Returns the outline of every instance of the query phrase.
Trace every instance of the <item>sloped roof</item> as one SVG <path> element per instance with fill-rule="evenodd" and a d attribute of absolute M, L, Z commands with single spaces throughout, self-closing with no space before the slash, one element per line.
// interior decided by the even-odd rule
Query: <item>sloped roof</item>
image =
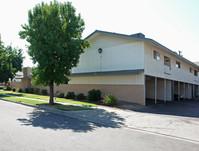
<path fill-rule="evenodd" d="M 23 78 L 23 72 L 20 72 L 18 71 L 15 76 L 14 78 L 19 79 Z"/>
<path fill-rule="evenodd" d="M 126 38 L 137 40 L 140 40 L 151 43 L 162 49 L 170 54 L 171 54 L 176 57 L 192 65 L 198 69 L 199 69 L 199 65 L 196 64 L 190 61 L 182 56 L 179 55 L 175 52 L 171 50 L 163 45 L 152 39 L 148 38 L 140 37 L 134 35 L 136 34 L 130 35 L 128 35 L 116 33 L 104 31 L 99 30 L 95 30 L 95 31 L 86 37 L 85 39 L 89 39 L 96 34 L 102 34 L 114 36 Z"/>
<path fill-rule="evenodd" d="M 196 64 L 199 66 L 199 62 L 193 62 Z"/>
<path fill-rule="evenodd" d="M 23 72 L 18 71 L 15 76 L 14 78 L 17 79 L 23 79 L 21 78 L 29 79 L 31 77 L 29 76 L 24 76 Z"/>

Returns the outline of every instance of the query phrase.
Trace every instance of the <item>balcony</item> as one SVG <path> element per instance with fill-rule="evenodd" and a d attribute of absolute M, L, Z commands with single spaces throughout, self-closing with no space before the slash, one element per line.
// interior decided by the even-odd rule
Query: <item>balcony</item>
<path fill-rule="evenodd" d="M 171 67 L 170 66 L 164 65 L 164 73 L 170 75 L 171 75 Z"/>
<path fill-rule="evenodd" d="M 194 76 L 194 81 L 197 82 L 198 82 L 198 77 L 196 76 Z"/>

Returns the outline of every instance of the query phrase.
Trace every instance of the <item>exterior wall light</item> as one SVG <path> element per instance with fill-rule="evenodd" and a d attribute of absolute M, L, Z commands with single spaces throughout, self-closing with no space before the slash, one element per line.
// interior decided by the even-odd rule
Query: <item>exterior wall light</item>
<path fill-rule="evenodd" d="M 102 53 L 102 48 L 99 48 L 98 51 L 98 53 Z"/>

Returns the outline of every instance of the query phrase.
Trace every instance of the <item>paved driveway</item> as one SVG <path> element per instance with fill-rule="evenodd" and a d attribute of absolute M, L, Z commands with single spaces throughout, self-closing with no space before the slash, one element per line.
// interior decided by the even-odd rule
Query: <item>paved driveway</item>
<path fill-rule="evenodd" d="M 188 117 L 199 118 L 199 100 L 189 100 L 184 101 L 176 101 L 164 103 L 159 104 L 150 106 L 151 107 L 140 109 L 140 112 L 150 113 L 157 114 L 169 115 L 176 116 Z"/>
<path fill-rule="evenodd" d="M 114 108 L 102 107 L 92 111 L 79 111 L 69 112 L 66 114 L 72 116 L 81 118 L 100 123 L 109 124 L 118 127 L 126 127 L 143 131 L 151 132 L 156 134 L 165 135 L 181 139 L 197 142 L 199 143 L 199 101 L 187 101 L 173 102 L 164 104 L 160 104 L 149 107 L 141 107 L 129 106 L 128 109 L 118 109 Z"/>

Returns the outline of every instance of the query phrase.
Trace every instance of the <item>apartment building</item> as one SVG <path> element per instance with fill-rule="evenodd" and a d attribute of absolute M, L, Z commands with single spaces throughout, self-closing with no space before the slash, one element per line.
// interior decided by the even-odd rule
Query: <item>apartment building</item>
<path fill-rule="evenodd" d="M 82 92 L 86 95 L 89 90 L 93 89 L 97 89 L 101 90 L 103 96 L 110 93 L 116 96 L 120 102 L 122 101 L 134 103 L 142 105 L 146 105 L 149 103 L 157 103 L 161 101 L 165 102 L 177 100 L 191 99 L 198 96 L 199 88 L 199 78 L 198 74 L 199 66 L 183 57 L 177 53 L 169 49 L 156 41 L 152 39 L 146 38 L 144 34 L 140 33 L 129 35 L 115 33 L 96 30 L 87 37 L 86 39 L 90 41 L 92 47 L 85 49 L 84 54 L 81 54 L 78 66 L 72 69 L 69 83 L 66 85 L 55 86 L 55 94 L 58 92 L 64 92 L 73 91 L 77 94 Z M 24 88 L 27 87 L 33 87 L 30 83 L 30 79 L 25 78 L 21 81 L 26 81 Z M 14 87 L 18 82 L 12 82 Z"/>
<path fill-rule="evenodd" d="M 198 74 L 199 66 L 159 43 L 151 39 L 145 37 L 145 35 L 141 33 L 129 35 L 115 33 L 96 30 L 86 38 L 91 42 L 91 47 L 86 49 L 84 53 L 80 56 L 80 61 L 77 67 L 72 70 L 71 80 L 68 84 L 79 85 L 84 85 L 85 88 L 91 85 L 95 88 L 99 89 L 106 93 L 112 93 L 117 96 L 119 100 L 136 103 L 146 106 L 147 102 L 157 103 L 159 101 L 170 101 L 195 98 L 198 94 L 199 77 Z"/>

